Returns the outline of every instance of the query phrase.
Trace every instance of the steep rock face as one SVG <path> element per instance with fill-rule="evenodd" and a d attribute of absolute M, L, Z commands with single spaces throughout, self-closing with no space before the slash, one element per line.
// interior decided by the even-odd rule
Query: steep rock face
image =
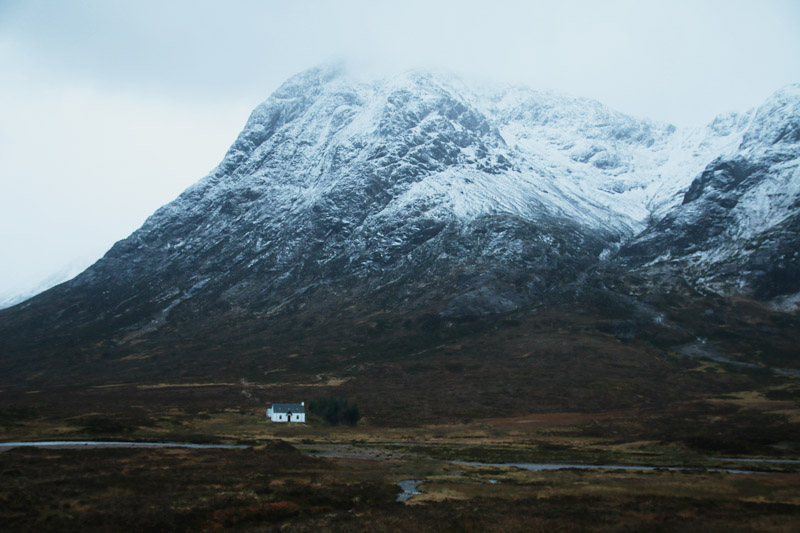
<path fill-rule="evenodd" d="M 329 308 L 352 301 L 368 301 L 371 306 L 426 307 L 455 316 L 507 310 L 531 301 L 549 285 L 570 279 L 593 262 L 608 244 L 631 234 L 634 221 L 609 217 L 603 207 L 560 190 L 551 171 L 545 176 L 530 172 L 525 157 L 512 151 L 488 117 L 457 92 L 426 73 L 412 73 L 374 84 L 355 84 L 334 69 L 314 69 L 292 78 L 252 113 L 244 129 L 216 170 L 148 219 L 141 229 L 117 244 L 84 274 L 4 314 L 10 340 L 23 331 L 23 343 L 59 334 L 73 339 L 113 331 L 120 337 L 153 331 L 181 312 L 202 317 L 215 313 L 260 313 L 268 316 L 308 304 Z"/>
<path fill-rule="evenodd" d="M 668 268 L 680 271 L 696 284 L 724 293 L 744 292 L 765 299 L 797 293 L 800 289 L 800 169 L 800 85 L 792 85 L 776 93 L 757 109 L 736 150 L 716 158 L 694 180 L 684 196 L 682 203 L 624 247 L 620 254 L 635 265 L 648 264 L 648 268 Z"/>
<path fill-rule="evenodd" d="M 620 114 L 594 101 L 513 88 L 475 86 L 450 77 L 414 72 L 371 83 L 356 83 L 336 69 L 317 68 L 293 77 L 254 111 L 218 168 L 149 218 L 140 230 L 115 245 L 104 257 L 78 277 L 10 310 L 0 311 L 0 349 L 13 352 L 41 342 L 76 346 L 111 338 L 125 345 L 174 322 L 186 327 L 227 318 L 267 319 L 299 311 L 329 314 L 356 303 L 365 309 L 438 314 L 455 319 L 509 311 L 541 300 L 546 292 L 575 280 L 652 222 L 664 216 L 622 251 L 636 265 L 650 261 L 655 251 L 671 247 L 684 257 L 703 249 L 729 224 L 716 218 L 705 231 L 696 221 L 730 207 L 728 198 L 767 195 L 789 183 L 797 185 L 795 160 L 797 131 L 775 100 L 752 114 L 722 116 L 704 128 L 685 130 Z M 779 220 L 770 208 L 736 211 L 735 221 L 761 216 L 748 228 L 785 225 L 786 235 L 797 231 L 789 216 Z M 743 250 L 768 236 L 776 254 L 794 241 L 753 229 Z M 769 256 L 751 253 L 742 255 L 755 264 Z M 796 211 L 797 192 L 784 194 Z M 787 268 L 788 288 L 794 274 Z M 770 270 L 763 279 L 777 279 Z"/>

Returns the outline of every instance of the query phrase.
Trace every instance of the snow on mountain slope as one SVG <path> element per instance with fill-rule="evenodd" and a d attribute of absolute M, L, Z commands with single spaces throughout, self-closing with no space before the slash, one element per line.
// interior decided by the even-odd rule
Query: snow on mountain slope
<path fill-rule="evenodd" d="M 655 265 L 680 269 L 700 284 L 722 292 L 751 292 L 764 299 L 800 292 L 800 161 L 800 85 L 791 85 L 775 93 L 754 112 L 740 143 L 735 149 L 726 151 L 707 166 L 692 183 L 681 204 L 624 248 L 623 255 Z"/>
<path fill-rule="evenodd" d="M 337 163 L 363 165 L 380 158 L 386 165 L 377 173 L 395 178 L 380 193 L 388 193 L 398 205 L 445 202 L 449 214 L 472 219 L 480 214 L 501 212 L 532 218 L 548 211 L 598 227 L 611 225 L 615 230 L 630 233 L 638 224 L 622 216 L 609 218 L 607 204 L 613 204 L 613 199 L 604 190 L 591 191 L 602 199 L 598 201 L 562 180 L 559 167 L 538 164 L 508 147 L 491 118 L 476 110 L 470 101 L 427 74 L 412 72 L 371 85 L 355 84 L 346 78 L 334 77 L 318 89 L 323 95 L 311 102 L 306 91 L 299 99 L 291 86 L 286 86 L 253 113 L 242 135 L 222 166 L 226 170 L 247 156 L 249 160 L 243 171 L 263 180 L 268 173 L 270 180 L 280 182 L 280 193 L 299 208 L 331 192 L 342 177 L 328 171 Z M 274 140 L 268 131 L 288 118 L 289 122 Z M 387 145 L 402 140 L 405 145 L 394 153 L 382 151 Z M 483 175 L 477 182 L 470 178 L 454 180 L 454 176 L 464 173 L 477 177 L 474 171 Z M 364 175 L 347 175 L 347 181 L 363 180 Z M 302 116 L 295 118 L 291 114 L 307 104 Z M 210 180 L 218 188 L 217 177 Z M 284 168 L 287 158 L 292 164 Z"/>
<path fill-rule="evenodd" d="M 387 191 L 398 205 L 433 203 L 460 217 L 473 218 L 483 213 L 503 212 L 533 218 L 546 211 L 596 227 L 605 227 L 629 235 L 641 230 L 648 217 L 659 217 L 679 203 L 692 180 L 713 158 L 738 146 L 750 114 L 721 116 L 706 127 L 678 130 L 674 126 L 636 119 L 608 109 L 599 102 L 510 87 L 472 86 L 453 78 L 414 71 L 370 84 L 356 83 L 337 70 L 321 70 L 297 75 L 255 110 L 222 166 L 197 188 L 213 186 L 219 194 L 233 186 L 219 184 L 222 175 L 235 169 L 235 176 L 261 177 L 280 184 L 273 193 L 282 195 L 297 209 L 336 189 L 338 176 L 329 172 L 332 163 L 364 164 L 377 158 L 387 157 L 386 173 L 396 177 L 409 170 L 408 177 L 391 183 Z M 408 132 L 411 150 L 384 154 L 374 148 L 395 134 Z M 470 130 L 476 126 L 484 138 L 478 146 L 469 141 Z M 470 173 L 471 168 L 484 174 L 481 180 L 453 178 L 457 175 Z M 263 187 L 255 181 L 235 187 Z M 423 155 L 430 143 L 435 151 Z M 351 175 L 345 178 L 350 181 L 364 178 Z"/>
<path fill-rule="evenodd" d="M 760 160 L 775 134 L 791 155 L 798 152 L 788 144 L 797 132 L 785 125 L 779 103 L 740 115 L 723 115 L 705 127 L 685 130 L 620 114 L 594 101 L 511 87 L 470 84 L 452 77 L 416 71 L 381 80 L 359 83 L 336 68 L 315 68 L 293 77 L 251 113 L 246 125 L 217 168 L 147 220 L 145 224 L 77 278 L 21 305 L 17 319 L 41 329 L 62 328 L 66 331 L 124 331 L 124 339 L 154 331 L 177 316 L 186 322 L 212 319 L 218 314 L 271 316 L 309 307 L 327 313 L 354 303 L 385 309 L 402 308 L 459 317 L 506 311 L 541 300 L 546 292 L 580 278 L 581 274 L 645 229 L 624 252 L 644 259 L 664 245 L 673 220 L 691 220 L 686 200 L 700 187 L 713 164 L 739 158 Z M 791 162 L 783 171 L 776 160 L 768 164 L 766 181 L 743 196 L 752 209 L 724 222 L 732 227 L 766 227 L 773 227 L 778 216 L 770 195 L 782 190 L 791 204 L 792 193 L 786 184 L 797 182 Z"/>
<path fill-rule="evenodd" d="M 576 230 L 565 245 L 580 257 L 579 264 L 595 259 L 605 246 L 632 234 L 638 223 L 624 216 L 612 216 L 604 204 L 561 184 L 556 170 L 534 165 L 509 148 L 490 119 L 428 74 L 414 72 L 372 84 L 354 83 L 339 72 L 321 69 L 295 76 L 253 112 L 245 128 L 217 170 L 149 219 L 141 230 L 109 255 L 132 253 L 151 241 L 162 243 L 151 255 L 156 269 L 183 268 L 182 256 L 194 253 L 196 275 L 230 257 L 245 264 L 248 274 L 224 291 L 223 298 L 250 298 L 252 294 L 277 293 L 299 284 L 309 286 L 354 275 L 379 287 L 417 272 L 417 276 L 431 275 L 430 269 L 470 268 L 491 251 L 477 244 L 481 238 L 467 235 L 447 243 L 455 235 L 499 217 L 512 217 L 513 225 L 537 223 L 539 229 L 523 240 L 534 240 L 550 226 L 563 235 Z M 528 244 L 510 246 L 502 262 L 520 268 L 529 263 L 520 255 Z M 196 259 L 211 249 L 218 251 L 199 266 Z M 435 267 L 432 258 L 451 257 L 447 264 Z M 473 248 L 450 250 L 473 240 Z M 537 255 L 553 255 L 553 250 L 538 250 Z"/>
<path fill-rule="evenodd" d="M 615 214 L 628 216 L 640 224 L 649 218 L 659 218 L 680 202 L 692 179 L 714 158 L 738 145 L 747 126 L 750 113 L 721 115 L 705 127 L 681 128 L 648 120 L 640 120 L 612 110 L 597 101 L 514 87 L 494 87 L 472 94 L 479 108 L 495 118 L 501 133 L 507 142 L 534 162 L 554 168 L 563 187 L 570 187 L 580 196 L 594 197 Z"/>

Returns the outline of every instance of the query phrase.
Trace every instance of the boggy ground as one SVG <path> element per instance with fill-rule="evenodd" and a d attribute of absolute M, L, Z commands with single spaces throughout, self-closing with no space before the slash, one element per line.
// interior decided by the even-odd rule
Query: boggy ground
<path fill-rule="evenodd" d="M 531 472 L 511 467 L 465 466 L 413 455 L 376 460 L 308 457 L 279 439 L 247 450 L 127 449 L 54 449 L 16 448 L 0 454 L 0 517 L 5 531 L 156 531 L 511 531 L 560 530 L 614 531 L 635 530 L 742 531 L 793 531 L 800 518 L 800 494 L 797 474 L 780 473 L 740 475 L 700 472 L 565 471 Z M 404 503 L 395 501 L 400 490 L 396 481 L 412 478 L 425 479 L 420 494 Z"/>
<path fill-rule="evenodd" d="M 329 427 L 311 417 L 309 424 L 271 424 L 265 418 L 258 384 L 209 382 L 48 390 L 6 397 L 0 412 L 0 440 L 109 440 L 249 443 L 254 447 L 244 450 L 142 449 L 43 449 L 20 447 L 0 453 L 0 520 L 8 531 L 103 531 L 116 530 L 219 531 L 529 531 L 534 530 L 794 531 L 800 520 L 800 464 L 737 462 L 731 458 L 796 459 L 798 407 L 793 386 L 782 381 L 758 390 L 713 395 L 676 404 L 668 411 L 635 408 L 588 412 L 555 412 L 419 424 L 382 425 L 366 417 L 357 427 Z M 515 467 L 453 464 L 451 460 L 491 463 L 536 462 L 678 466 L 686 470 L 625 471 L 607 470 L 529 472 Z M 403 503 L 397 502 L 399 480 L 425 480 L 418 495 Z M 760 474 L 734 474 L 706 471 L 703 466 L 763 470 Z M 328 393 L 338 386 L 329 384 L 321 388 Z"/>

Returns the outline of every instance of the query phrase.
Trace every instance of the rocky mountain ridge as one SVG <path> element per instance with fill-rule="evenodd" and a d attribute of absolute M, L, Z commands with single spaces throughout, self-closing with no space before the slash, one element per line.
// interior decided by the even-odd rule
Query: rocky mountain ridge
<path fill-rule="evenodd" d="M 737 147 L 718 156 L 693 180 L 680 205 L 668 212 L 665 217 L 645 230 L 623 248 L 622 255 L 637 264 L 648 263 L 651 267 L 681 270 L 696 280 L 697 285 L 722 294 L 751 294 L 762 300 L 776 299 L 773 303 L 779 308 L 796 300 L 800 291 L 800 251 L 798 238 L 800 225 L 800 85 L 791 85 L 774 94 L 756 110 Z"/>
<path fill-rule="evenodd" d="M 798 85 L 782 90 L 753 112 L 720 116 L 706 127 L 686 130 L 620 114 L 594 101 L 510 87 L 476 86 L 451 77 L 416 71 L 371 83 L 355 82 L 337 68 L 316 68 L 292 77 L 255 111 L 217 169 L 151 216 L 145 224 L 78 277 L 0 314 L 0 351 L 13 354 L 67 344 L 80 351 L 99 344 L 109 353 L 160 333 L 248 321 L 266 326 L 291 316 L 328 317 L 356 307 L 364 317 L 375 312 L 463 321 L 539 304 L 561 287 L 585 281 L 600 262 L 648 277 L 670 269 L 692 285 L 722 294 L 738 293 L 787 302 L 800 290 L 796 269 L 798 193 Z"/>

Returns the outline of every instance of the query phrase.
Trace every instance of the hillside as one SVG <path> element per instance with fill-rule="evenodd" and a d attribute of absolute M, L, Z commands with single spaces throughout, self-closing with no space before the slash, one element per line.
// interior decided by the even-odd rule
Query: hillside
<path fill-rule="evenodd" d="M 478 85 L 445 75 L 417 71 L 370 82 L 355 81 L 338 68 L 315 68 L 293 77 L 256 109 L 218 167 L 150 218 L 82 274 L 0 314 L 0 386 L 9 388 L 216 380 L 270 382 L 287 390 L 335 377 L 342 393 L 370 398 L 366 413 L 391 412 L 412 386 L 429 417 L 503 414 L 514 410 L 524 398 L 532 410 L 597 409 L 650 405 L 753 385 L 741 370 L 797 372 L 798 216 L 799 88 L 787 86 L 754 110 L 721 116 L 704 127 L 685 129 L 627 116 L 594 101 L 514 87 Z M 699 363 L 692 357 L 733 365 L 733 373 L 686 373 Z"/>

